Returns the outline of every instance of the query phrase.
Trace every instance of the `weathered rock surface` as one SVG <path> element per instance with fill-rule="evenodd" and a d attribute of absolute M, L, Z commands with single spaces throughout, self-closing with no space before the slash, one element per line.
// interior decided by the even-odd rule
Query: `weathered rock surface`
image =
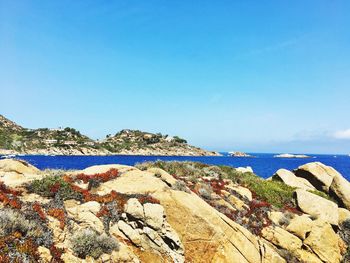
<path fill-rule="evenodd" d="M 319 258 L 324 262 L 335 263 L 340 262 L 341 257 L 340 250 L 338 243 L 339 238 L 332 229 L 331 225 L 324 221 L 320 219 L 313 222 L 310 234 L 308 236 L 304 241 L 304 244 L 310 247 L 313 252 L 318 255 Z"/>
<path fill-rule="evenodd" d="M 304 178 L 310 182 L 316 189 L 328 193 L 330 187 L 335 176 L 339 176 L 339 173 L 333 168 L 329 166 L 327 166 L 319 162 L 312 162 L 301 166 L 297 168 L 294 172 L 296 176 Z"/>
<path fill-rule="evenodd" d="M 23 161 L 21 161 L 13 159 L 3 159 L 5 160 L 0 160 L 0 172 L 14 172 L 20 174 L 32 174 L 39 173 L 39 170 L 35 167 Z"/>
<path fill-rule="evenodd" d="M 62 259 L 66 262 L 188 262 L 195 262 L 284 263 L 293 260 L 318 263 L 333 262 L 340 262 L 341 257 L 347 248 L 330 224 L 334 225 L 340 224 L 349 217 L 350 211 L 338 207 L 335 203 L 301 189 L 296 190 L 296 200 L 299 207 L 305 214 L 301 215 L 293 210 L 278 209 L 255 199 L 249 189 L 235 184 L 227 179 L 221 181 L 213 175 L 215 181 L 211 182 L 211 178 L 204 178 L 211 183 L 216 183 L 216 189 L 203 199 L 197 194 L 196 183 L 186 186 L 193 191 L 174 190 L 174 186 L 181 178 L 177 180 L 162 169 L 149 169 L 145 171 L 122 165 L 101 165 L 70 173 L 73 179 L 77 174 L 94 175 L 104 173 L 113 168 L 119 171 L 118 176 L 106 181 L 102 180 L 87 194 L 74 199 L 62 201 L 59 196 L 55 200 L 28 193 L 18 198 L 25 203 L 24 207 L 30 207 L 35 202 L 42 205 L 45 211 L 58 205 L 64 212 L 63 219 L 65 223 L 62 227 L 62 218 L 46 214 L 47 227 L 52 231 L 54 244 L 63 250 Z M 84 259 L 78 257 L 72 249 L 72 237 L 74 232 L 91 228 L 96 233 L 106 235 L 118 241 L 120 248 L 101 255 L 97 260 L 89 256 Z M 40 247 L 39 252 L 42 262 L 51 262 L 53 254 L 47 247 Z M 87 191 L 86 185 L 77 180 L 76 184 L 84 188 L 82 192 Z M 256 216 L 257 220 L 248 221 Z M 107 201 L 113 195 L 113 201 Z M 0 210 L 4 204 L 0 201 Z M 218 182 L 225 182 L 220 186 Z"/>
<path fill-rule="evenodd" d="M 296 201 L 299 208 L 305 213 L 328 222 L 333 225 L 338 225 L 338 206 L 333 202 L 311 193 L 304 190 L 299 189 L 295 191 L 296 197 Z"/>
<path fill-rule="evenodd" d="M 312 221 L 308 216 L 304 215 L 300 216 L 297 216 L 290 220 L 290 222 L 287 227 L 286 230 L 291 233 L 303 240 L 305 239 L 307 234 L 311 231 L 312 225 Z"/>
<path fill-rule="evenodd" d="M 12 159 L 5 159 L 0 161 L 0 181 L 4 182 L 7 185 L 11 187 L 17 187 L 25 184 L 33 180 L 42 178 L 42 176 L 37 168 L 23 161 Z"/>
<path fill-rule="evenodd" d="M 263 229 L 262 233 L 262 237 L 279 247 L 281 247 L 289 251 L 295 251 L 301 248 L 302 244 L 303 244 L 301 240 L 297 237 L 285 230 L 279 227 L 268 227 Z"/>
<path fill-rule="evenodd" d="M 315 190 L 315 187 L 307 180 L 303 178 L 299 177 L 298 177 L 293 173 L 285 169 L 280 169 L 273 175 L 272 179 L 281 181 L 288 185 L 292 187 L 298 188 L 306 190 Z"/>
<path fill-rule="evenodd" d="M 337 200 L 341 203 L 341 205 L 347 209 L 350 209 L 350 184 L 343 176 L 338 173 L 334 177 L 329 189 L 331 195 L 335 196 Z"/>
<path fill-rule="evenodd" d="M 339 225 L 343 223 L 345 220 L 349 220 L 350 218 L 350 211 L 346 209 L 342 208 L 338 208 L 339 221 Z"/>

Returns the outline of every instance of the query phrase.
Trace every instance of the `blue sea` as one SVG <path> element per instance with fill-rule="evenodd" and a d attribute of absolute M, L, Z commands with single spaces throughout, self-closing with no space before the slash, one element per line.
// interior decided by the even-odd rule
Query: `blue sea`
<path fill-rule="evenodd" d="M 234 167 L 242 167 L 251 166 L 256 174 L 264 178 L 270 177 L 276 171 L 281 168 L 292 170 L 303 164 L 310 162 L 318 161 L 333 167 L 341 173 L 346 178 L 350 181 L 350 156 L 344 155 L 308 155 L 313 157 L 305 159 L 291 158 L 273 158 L 275 154 L 255 153 L 250 153 L 255 157 L 230 157 L 227 153 L 223 153 L 225 156 L 205 157 L 169 156 L 131 156 L 127 155 L 107 156 L 47 156 L 31 155 L 19 156 L 15 158 L 22 159 L 41 169 L 49 168 L 54 169 L 83 169 L 92 165 L 111 164 L 118 164 L 133 165 L 140 162 L 161 160 L 168 161 L 191 161 L 200 162 L 213 165 L 226 165 Z"/>

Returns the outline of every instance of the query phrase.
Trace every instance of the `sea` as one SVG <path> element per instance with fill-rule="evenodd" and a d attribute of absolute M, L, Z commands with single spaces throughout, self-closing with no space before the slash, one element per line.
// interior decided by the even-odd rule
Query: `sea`
<path fill-rule="evenodd" d="M 233 167 L 245 167 L 250 166 L 256 174 L 264 178 L 267 178 L 273 175 L 278 169 L 283 168 L 290 170 L 292 170 L 308 162 L 320 162 L 333 167 L 334 168 L 350 181 L 350 156 L 346 155 L 307 155 L 312 157 L 310 158 L 275 158 L 273 153 L 251 153 L 249 154 L 255 157 L 232 157 L 227 154 L 222 152 L 223 156 L 213 156 L 197 157 L 181 156 L 146 156 L 124 155 L 102 156 L 52 156 L 28 155 L 16 156 L 15 158 L 21 159 L 26 161 L 40 169 L 83 169 L 92 165 L 111 164 L 115 164 L 134 165 L 141 162 L 161 160 L 166 161 L 191 161 L 204 163 L 212 165 L 225 165 Z"/>

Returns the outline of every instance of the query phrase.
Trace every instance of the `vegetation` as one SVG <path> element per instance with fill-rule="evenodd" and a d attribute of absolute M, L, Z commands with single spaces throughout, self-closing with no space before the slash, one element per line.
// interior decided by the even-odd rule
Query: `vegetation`
<path fill-rule="evenodd" d="M 271 180 L 265 180 L 254 174 L 249 172 L 243 173 L 238 172 L 233 168 L 225 166 L 220 167 L 226 174 L 226 178 L 230 179 L 234 182 L 246 187 L 251 190 L 251 191 L 256 198 L 267 202 L 277 207 L 281 208 L 286 205 L 295 206 L 293 195 L 295 188 L 291 187 L 287 185 L 282 182 Z"/>
<path fill-rule="evenodd" d="M 80 199 L 81 197 L 80 193 L 76 192 L 69 183 L 63 180 L 63 177 L 59 176 L 51 176 L 49 175 L 40 180 L 35 180 L 31 182 L 28 186 L 28 190 L 31 192 L 38 194 L 45 197 L 54 197 L 57 193 L 63 200 L 74 199 Z"/>
<path fill-rule="evenodd" d="M 95 259 L 99 258 L 102 254 L 106 253 L 110 253 L 114 250 L 119 250 L 119 245 L 114 238 L 109 237 L 105 234 L 100 235 L 91 229 L 84 229 L 77 233 L 72 239 L 73 250 L 76 255 L 81 258 L 86 258 L 86 256 L 90 256 Z"/>

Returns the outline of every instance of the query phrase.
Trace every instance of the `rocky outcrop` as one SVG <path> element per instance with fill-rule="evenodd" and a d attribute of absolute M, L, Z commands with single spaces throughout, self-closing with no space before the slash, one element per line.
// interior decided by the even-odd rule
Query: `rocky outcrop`
<path fill-rule="evenodd" d="M 61 181 L 55 181 L 50 185 L 51 179 L 40 184 L 47 186 L 47 190 L 40 188 L 37 193 L 27 192 L 32 190 L 24 184 L 19 185 L 18 191 L 0 185 L 0 242 L 3 241 L 3 214 L 10 209 L 21 212 L 27 219 L 31 233 L 35 237 L 34 225 L 39 224 L 41 236 L 34 240 L 41 246 L 34 247 L 42 262 L 56 261 L 58 257 L 65 262 L 226 262 L 259 263 L 311 262 L 320 263 L 340 261 L 347 248 L 337 233 L 337 224 L 341 225 L 350 212 L 345 209 L 339 209 L 335 203 L 301 189 L 296 190 L 296 201 L 301 211 L 288 207 L 278 208 L 257 199 L 257 194 L 229 179 L 219 179 L 217 171 L 210 176 L 192 181 L 183 181 L 180 188 L 180 177 L 174 177 L 162 169 L 148 167 L 143 171 L 133 167 L 122 165 L 100 165 L 64 174 Z M 93 243 L 86 237 L 80 238 L 77 249 L 77 233 L 86 233 L 95 238 Z M 23 242 L 30 242 L 23 239 L 23 233 L 15 233 L 11 240 L 19 239 Z M 199 181 L 207 183 L 207 193 L 203 195 Z M 13 250 L 17 247 L 12 244 L 7 249 Z M 96 246 L 97 250 L 84 254 Z M 42 172 L 38 171 L 37 176 L 43 177 Z M 80 248 L 82 244 L 86 244 L 85 250 Z M 21 224 L 21 232 L 26 227 Z M 0 261 L 3 254 L 0 250 Z M 68 189 L 75 189 L 73 193 Z M 17 173 L 13 171 L 5 173 Z"/>
<path fill-rule="evenodd" d="M 292 187 L 299 188 L 305 190 L 315 190 L 315 187 L 307 180 L 303 178 L 299 177 L 298 177 L 293 173 L 285 169 L 280 169 L 273 175 L 272 179 L 277 180 L 279 180 Z"/>
<path fill-rule="evenodd" d="M 333 202 L 325 199 L 317 195 L 311 193 L 304 190 L 299 189 L 295 191 L 297 205 L 303 212 L 310 215 L 323 220 L 333 225 L 338 225 L 338 206 Z"/>
<path fill-rule="evenodd" d="M 339 173 L 333 168 L 329 166 L 327 166 L 319 162 L 311 162 L 313 163 L 308 163 L 299 167 L 294 172 L 296 176 L 304 178 L 310 182 L 316 189 L 328 193 L 330 187 L 335 176 L 339 176 Z"/>
<path fill-rule="evenodd" d="M 342 176 L 338 173 L 334 175 L 334 177 L 329 189 L 331 195 L 332 195 L 339 201 L 341 205 L 347 209 L 350 209 L 350 183 Z"/>
<path fill-rule="evenodd" d="M 10 159 L 3 159 L 5 160 L 0 160 L 0 172 L 5 173 L 9 172 L 13 172 L 19 174 L 32 174 L 39 173 L 39 170 L 35 167 L 26 162 L 20 160 Z"/>
<path fill-rule="evenodd" d="M 327 223 L 320 219 L 313 222 L 310 234 L 308 236 L 304 241 L 304 244 L 308 246 L 323 262 L 335 263 L 340 262 L 341 258 L 340 250 L 339 245 L 339 238 L 332 229 L 331 225 Z"/>

